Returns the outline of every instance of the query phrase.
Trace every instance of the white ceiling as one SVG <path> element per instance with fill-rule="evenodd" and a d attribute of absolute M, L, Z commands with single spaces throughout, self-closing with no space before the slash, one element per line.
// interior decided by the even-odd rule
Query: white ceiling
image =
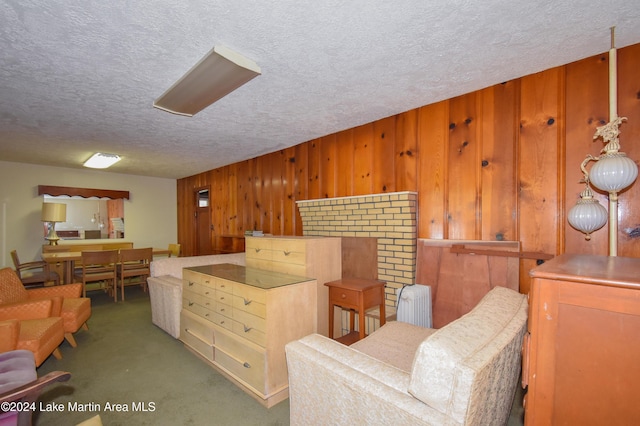
<path fill-rule="evenodd" d="M 610 26 L 616 26 L 616 48 L 640 42 L 640 7 L 637 0 L 356 0 L 350 1 L 250 0 L 135 0 L 0 0 L 0 160 L 77 168 L 95 151 L 120 154 L 124 159 L 108 171 L 177 179 L 257 156 L 435 102 L 604 52 L 610 48 Z M 152 107 L 152 102 L 208 52 L 220 43 L 257 62 L 263 74 L 191 118 L 173 115 Z"/>

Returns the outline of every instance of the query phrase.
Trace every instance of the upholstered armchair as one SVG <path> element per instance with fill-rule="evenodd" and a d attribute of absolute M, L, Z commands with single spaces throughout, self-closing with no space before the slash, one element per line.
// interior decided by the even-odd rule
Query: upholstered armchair
<path fill-rule="evenodd" d="M 52 316 L 62 317 L 64 329 L 64 336 L 72 347 L 77 346 L 73 333 L 77 332 L 80 328 L 88 330 L 86 323 L 91 314 L 91 304 L 90 299 L 81 297 L 83 284 L 79 283 L 31 289 L 27 290 L 22 284 L 15 271 L 10 268 L 2 268 L 0 272 L 0 310 L 3 305 L 9 303 L 18 303 L 44 299 L 52 301 Z"/>
<path fill-rule="evenodd" d="M 457 320 L 437 330 L 395 321 L 389 322 L 364 339 L 350 346 L 346 346 L 320 335 L 310 335 L 286 345 L 289 383 L 291 425 L 326 424 L 445 425 L 506 425 L 514 397 L 520 370 L 522 340 L 527 324 L 527 297 L 515 291 L 495 286 L 473 310 Z"/>
<path fill-rule="evenodd" d="M 35 404 L 39 396 L 45 387 L 55 382 L 64 381 L 70 379 L 70 373 L 61 371 L 55 371 L 39 378 L 37 376 L 34 356 L 31 352 L 24 350 L 15 350 L 0 354 L 0 403 L 17 402 L 25 404 Z M 0 411 L 0 425 L 32 425 L 32 415 L 34 410 L 20 410 L 4 412 Z"/>

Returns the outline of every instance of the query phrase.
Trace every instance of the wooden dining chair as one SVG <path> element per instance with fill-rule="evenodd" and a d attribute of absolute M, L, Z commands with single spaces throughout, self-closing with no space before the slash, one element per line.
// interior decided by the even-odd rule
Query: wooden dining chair
<path fill-rule="evenodd" d="M 140 248 L 136 249 L 120 249 L 118 268 L 118 278 L 120 282 L 121 290 L 121 300 L 125 301 L 125 294 L 124 290 L 125 284 L 125 279 L 129 279 L 126 285 L 140 284 L 146 292 L 147 286 L 147 279 L 150 275 L 150 264 L 153 258 L 153 248 Z"/>
<path fill-rule="evenodd" d="M 60 282 L 60 277 L 55 271 L 51 271 L 48 262 L 42 261 L 20 262 L 19 257 L 16 250 L 12 250 L 11 255 L 17 274 L 24 286 L 43 286 L 48 282 L 52 282 L 57 286 Z"/>
<path fill-rule="evenodd" d="M 99 288 L 90 289 L 89 291 L 101 289 L 108 292 L 113 295 L 115 301 L 117 301 L 117 276 L 118 250 L 97 250 L 95 251 L 81 251 L 82 262 L 81 273 L 77 277 L 83 284 L 83 297 L 86 297 L 88 283 L 100 282 Z"/>

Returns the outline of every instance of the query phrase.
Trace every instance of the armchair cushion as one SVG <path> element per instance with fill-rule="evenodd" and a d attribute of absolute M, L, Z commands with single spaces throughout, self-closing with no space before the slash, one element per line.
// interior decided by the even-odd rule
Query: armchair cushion
<path fill-rule="evenodd" d="M 37 367 L 46 360 L 50 354 L 54 353 L 64 338 L 63 320 L 59 317 L 51 317 L 49 318 L 30 320 L 24 320 L 20 322 L 20 334 L 17 349 L 24 349 L 33 352 Z"/>
<path fill-rule="evenodd" d="M 526 296 L 502 287 L 496 287 L 487 294 L 471 312 L 436 332 L 420 344 L 414 358 L 409 392 L 417 398 L 461 423 L 473 419 L 472 424 L 484 424 L 491 419 L 507 418 L 512 399 L 505 399 L 504 395 L 513 395 L 515 389 L 506 389 L 511 384 L 516 383 L 520 364 L 512 359 L 519 358 L 523 335 L 526 328 L 527 312 Z M 486 412 L 493 409 L 498 412 Z"/>
<path fill-rule="evenodd" d="M 0 321 L 0 353 L 2 353 L 16 349 L 17 345 L 20 328 L 20 324 L 18 320 L 14 319 L 10 319 L 12 320 Z"/>

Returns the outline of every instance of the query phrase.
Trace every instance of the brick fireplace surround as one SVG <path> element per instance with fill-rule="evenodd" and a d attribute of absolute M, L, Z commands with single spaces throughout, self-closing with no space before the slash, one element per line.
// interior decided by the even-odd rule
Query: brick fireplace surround
<path fill-rule="evenodd" d="M 372 237 L 377 238 L 378 260 L 378 279 L 386 282 L 386 305 L 395 308 L 399 289 L 406 285 L 415 283 L 417 239 L 417 192 L 397 192 L 370 195 L 297 201 L 302 220 L 304 236 Z"/>

